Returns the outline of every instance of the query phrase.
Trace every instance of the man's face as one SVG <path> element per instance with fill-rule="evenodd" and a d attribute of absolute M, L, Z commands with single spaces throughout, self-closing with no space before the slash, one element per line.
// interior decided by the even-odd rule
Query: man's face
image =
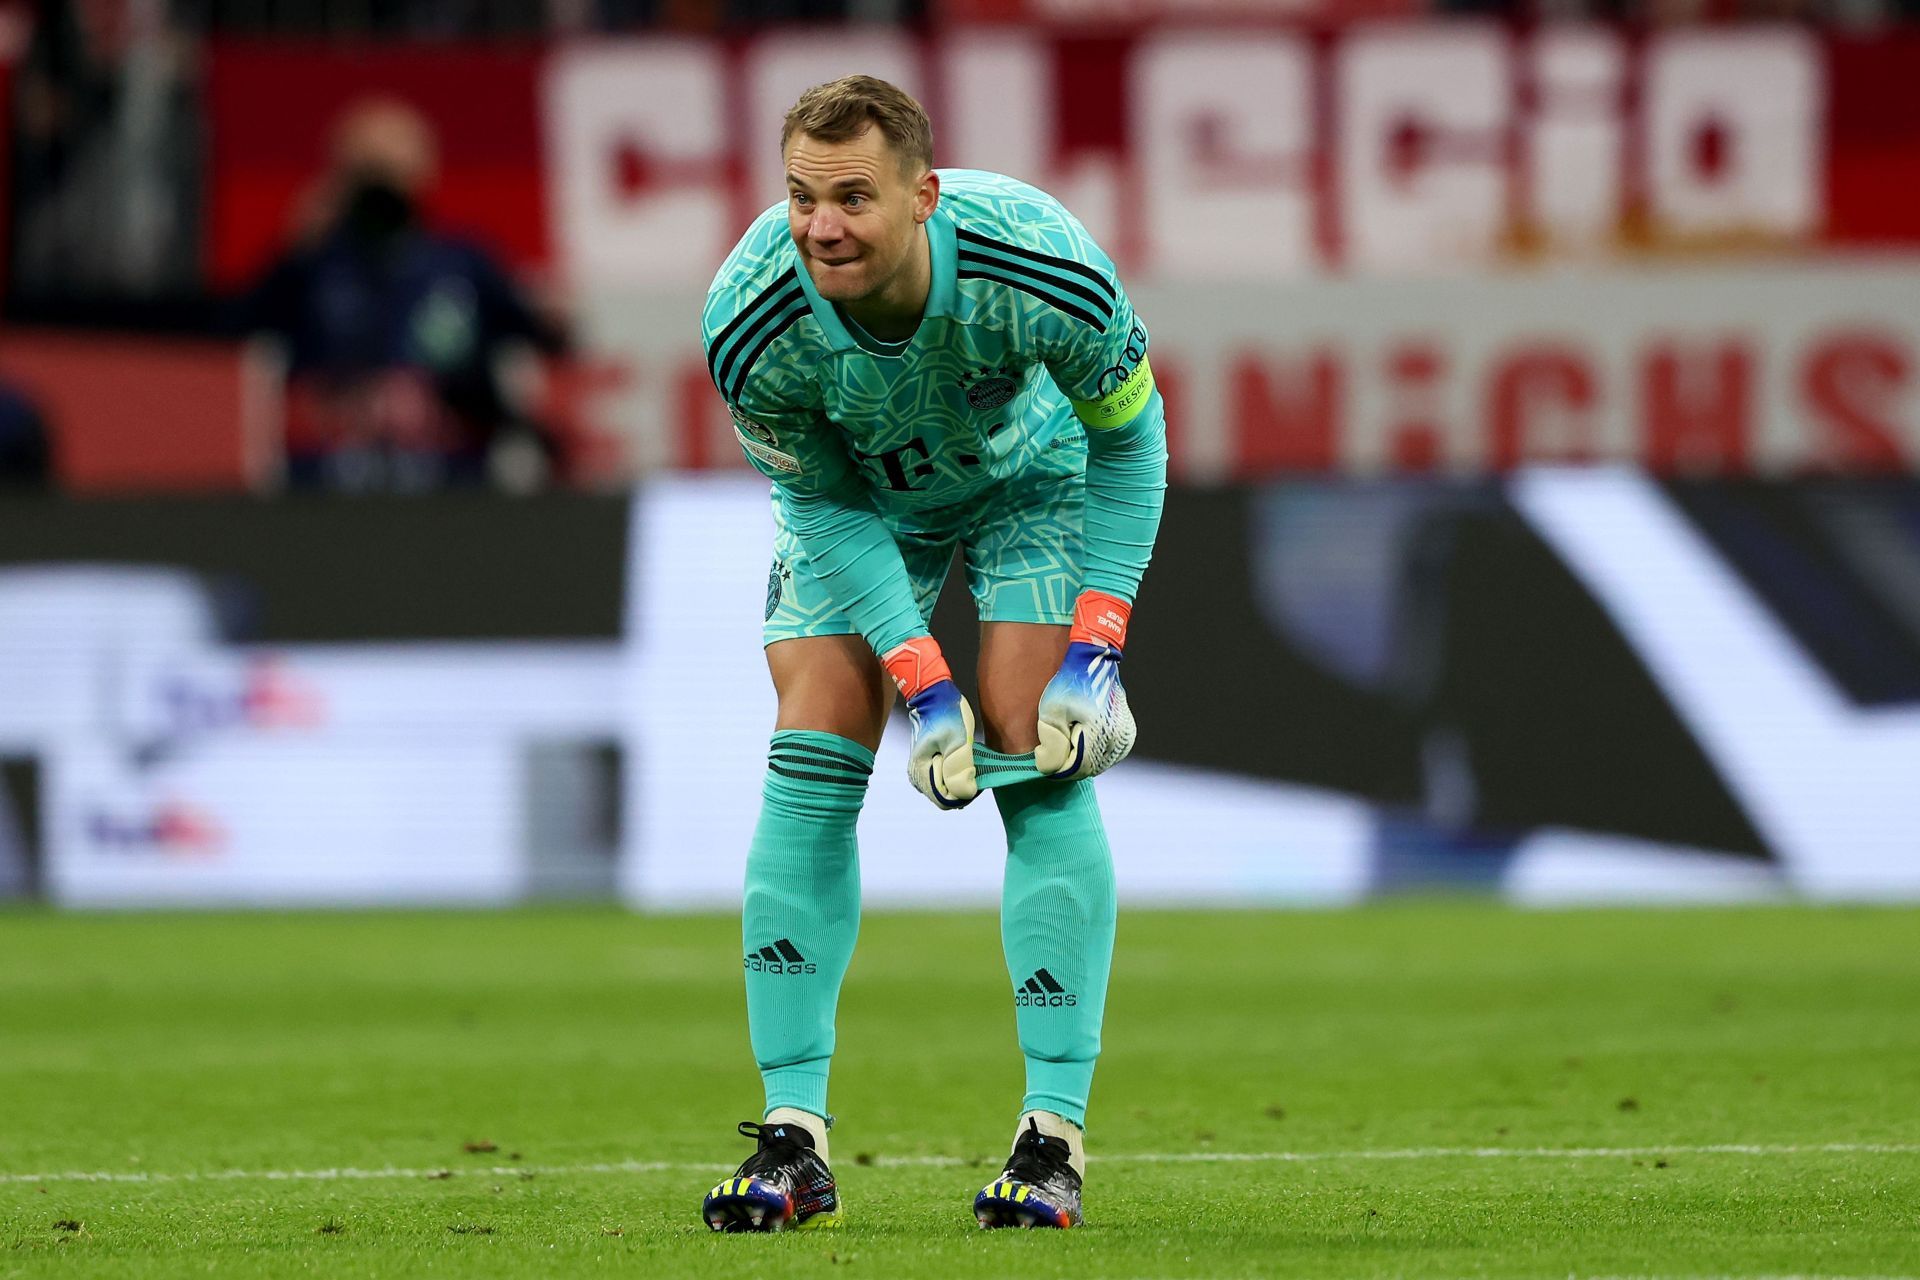
<path fill-rule="evenodd" d="M 830 143 L 796 131 L 786 147 L 789 230 L 819 294 L 828 301 L 855 302 L 880 294 L 906 264 L 921 223 L 930 215 L 937 198 L 937 185 L 930 173 L 908 174 L 886 137 L 872 126 L 850 141 Z"/>

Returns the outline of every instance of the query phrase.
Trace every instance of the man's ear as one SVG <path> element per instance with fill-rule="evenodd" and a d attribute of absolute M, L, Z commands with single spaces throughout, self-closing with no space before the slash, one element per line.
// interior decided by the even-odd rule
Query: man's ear
<path fill-rule="evenodd" d="M 940 183 L 937 173 L 932 170 L 927 170 L 916 185 L 914 199 L 914 217 L 916 222 L 923 223 L 930 217 L 938 203 Z"/>

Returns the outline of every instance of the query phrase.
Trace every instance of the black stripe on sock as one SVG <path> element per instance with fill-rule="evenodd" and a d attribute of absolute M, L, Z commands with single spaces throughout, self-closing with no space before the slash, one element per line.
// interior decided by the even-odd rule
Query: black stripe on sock
<path fill-rule="evenodd" d="M 809 744 L 789 741 L 774 744 L 773 749 L 775 753 L 784 751 L 798 753 L 851 766 L 866 774 L 871 774 L 871 764 L 849 755 Z"/>
<path fill-rule="evenodd" d="M 1033 994 L 1043 994 L 1042 989 L 1033 978 L 1029 978 L 1024 985 L 1024 989 Z"/>
<path fill-rule="evenodd" d="M 1035 976 L 1050 993 L 1062 993 L 1064 989 L 1045 968 L 1037 969 Z"/>
<path fill-rule="evenodd" d="M 786 961 L 796 963 L 803 962 L 804 958 L 801 954 L 788 939 L 782 938 L 774 944 Z"/>
<path fill-rule="evenodd" d="M 780 961 L 781 957 L 771 946 L 761 948 L 759 954 L 762 958 L 768 961 L 775 962 Z"/>
<path fill-rule="evenodd" d="M 850 778 L 865 779 L 871 776 L 871 769 L 852 761 L 842 762 L 840 758 L 795 751 L 785 748 L 778 748 L 769 753 L 769 761 L 779 761 L 787 764 L 846 773 Z"/>
<path fill-rule="evenodd" d="M 851 788 L 863 788 L 865 781 L 864 775 L 858 778 L 851 777 L 844 773 L 830 774 L 790 768 L 776 761 L 770 761 L 768 769 L 785 777 L 831 784 Z"/>

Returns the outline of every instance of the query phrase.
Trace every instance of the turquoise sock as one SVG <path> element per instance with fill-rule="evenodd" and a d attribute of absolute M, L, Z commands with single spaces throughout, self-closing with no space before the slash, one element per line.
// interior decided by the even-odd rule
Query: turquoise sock
<path fill-rule="evenodd" d="M 1003 949 L 1015 989 L 1018 1039 L 1026 1061 L 1027 1091 L 1021 1109 L 1053 1111 L 1084 1127 L 1086 1105 L 1097 1056 L 1115 932 L 1116 900 L 1112 859 L 1090 780 L 1067 783 L 1044 781 L 1002 787 L 993 792 L 1006 828 L 1008 851 L 1001 916 Z"/>
<path fill-rule="evenodd" d="M 859 744 L 836 735 L 810 731 L 781 731 L 773 735 L 761 813 L 748 853 L 743 904 L 747 1007 L 752 1050 L 765 1082 L 767 1112 L 788 1105 L 827 1118 L 827 1069 L 834 1049 L 837 1000 L 858 932 L 860 890 L 855 829 L 873 762 L 873 754 Z"/>

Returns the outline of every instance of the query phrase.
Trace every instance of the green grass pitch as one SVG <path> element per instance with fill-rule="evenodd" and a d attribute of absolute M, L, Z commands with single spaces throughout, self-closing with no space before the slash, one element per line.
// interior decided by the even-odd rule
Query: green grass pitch
<path fill-rule="evenodd" d="M 870 915 L 842 1003 L 834 1155 L 851 1221 L 838 1233 L 714 1237 L 697 1221 L 701 1192 L 748 1152 L 733 1123 L 756 1116 L 758 1085 L 747 1051 L 735 920 L 635 917 L 614 911 L 78 916 L 16 910 L 0 915 L 0 1276 L 942 1277 L 1896 1276 L 1920 1274 L 1920 911 L 1800 908 L 1524 914 L 1483 904 L 1429 901 L 1333 913 L 1124 914 L 1092 1119 L 1087 1227 L 1070 1233 L 979 1232 L 969 1199 L 1004 1158 L 1022 1082 L 996 925 L 990 915 Z"/>

